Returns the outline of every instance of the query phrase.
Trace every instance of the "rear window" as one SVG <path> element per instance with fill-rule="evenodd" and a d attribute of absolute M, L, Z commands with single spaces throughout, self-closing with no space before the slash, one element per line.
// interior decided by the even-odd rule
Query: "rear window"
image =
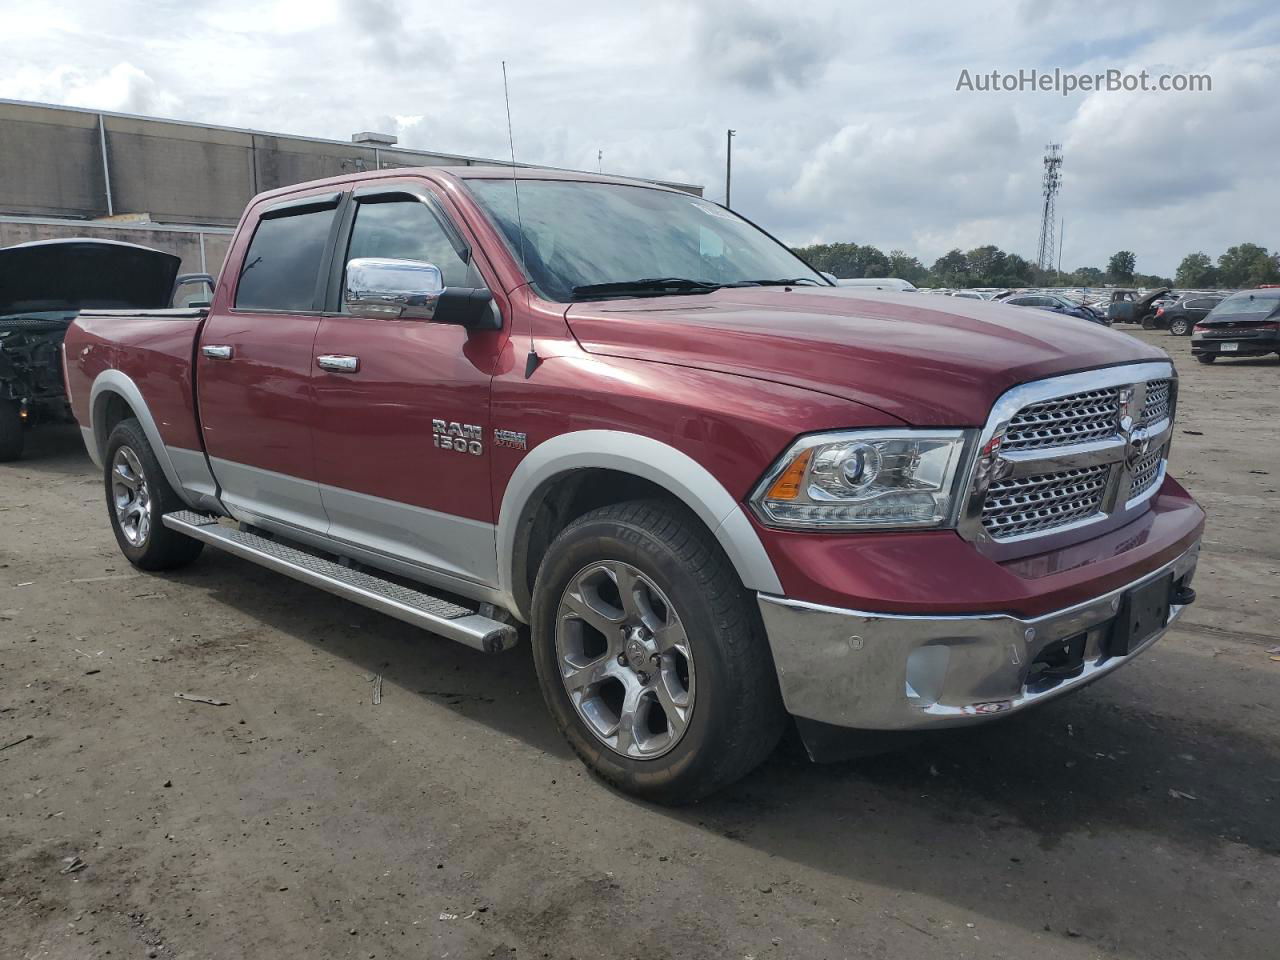
<path fill-rule="evenodd" d="M 1235 294 L 1223 301 L 1211 312 L 1214 319 L 1248 314 L 1265 315 L 1270 313 L 1280 306 L 1280 290 L 1263 290 L 1259 291 L 1245 291 Z"/>
<path fill-rule="evenodd" d="M 260 220 L 242 266 L 235 301 L 236 308 L 309 312 L 316 309 L 317 282 L 335 211 L 329 207 Z"/>

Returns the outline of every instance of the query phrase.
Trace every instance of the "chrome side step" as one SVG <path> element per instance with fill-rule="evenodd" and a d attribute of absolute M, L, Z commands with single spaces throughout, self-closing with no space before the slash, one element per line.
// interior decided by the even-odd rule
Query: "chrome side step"
<path fill-rule="evenodd" d="M 166 527 L 295 579 L 486 653 L 500 652 L 513 646 L 518 638 L 515 627 L 444 599 L 311 554 L 279 542 L 221 524 L 216 517 L 191 511 L 179 511 L 162 516 Z"/>

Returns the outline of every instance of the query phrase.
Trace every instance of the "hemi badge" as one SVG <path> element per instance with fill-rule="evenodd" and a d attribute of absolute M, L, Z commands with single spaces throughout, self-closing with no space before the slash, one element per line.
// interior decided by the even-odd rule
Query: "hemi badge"
<path fill-rule="evenodd" d="M 495 429 L 494 434 L 494 442 L 496 446 L 522 450 L 527 450 L 527 436 L 524 432 L 519 432 L 503 429 Z"/>

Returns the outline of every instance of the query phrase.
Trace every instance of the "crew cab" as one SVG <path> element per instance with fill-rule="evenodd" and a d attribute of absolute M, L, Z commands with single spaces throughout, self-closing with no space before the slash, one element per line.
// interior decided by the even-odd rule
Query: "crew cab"
<path fill-rule="evenodd" d="M 1190 603 L 1204 514 L 1166 470 L 1179 384 L 1168 355 L 1127 336 L 1051 315 L 1029 328 L 1021 311 L 1000 304 L 837 287 L 766 233 L 719 205 L 653 184 L 593 175 L 478 167 L 365 172 L 258 195 L 241 219 L 208 309 L 81 313 L 65 340 L 68 385 L 87 448 L 103 470 L 108 517 L 123 555 L 143 570 L 178 568 L 210 545 L 493 655 L 528 637 L 545 703 L 574 750 L 607 782 L 669 804 L 695 800 L 744 775 L 769 754 L 792 719 L 817 760 L 847 731 L 898 733 L 988 723 L 1077 689 L 1136 658 Z"/>

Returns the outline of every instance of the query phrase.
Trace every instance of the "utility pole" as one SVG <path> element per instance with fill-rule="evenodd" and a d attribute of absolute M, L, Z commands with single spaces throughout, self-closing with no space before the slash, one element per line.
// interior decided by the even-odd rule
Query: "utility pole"
<path fill-rule="evenodd" d="M 728 128 L 726 142 L 726 173 L 725 204 L 726 208 L 731 208 L 731 176 L 732 154 L 732 139 L 736 135 L 736 131 Z"/>
<path fill-rule="evenodd" d="M 602 164 L 603 152 L 602 150 L 598 150 L 598 172 L 602 173 Z"/>

